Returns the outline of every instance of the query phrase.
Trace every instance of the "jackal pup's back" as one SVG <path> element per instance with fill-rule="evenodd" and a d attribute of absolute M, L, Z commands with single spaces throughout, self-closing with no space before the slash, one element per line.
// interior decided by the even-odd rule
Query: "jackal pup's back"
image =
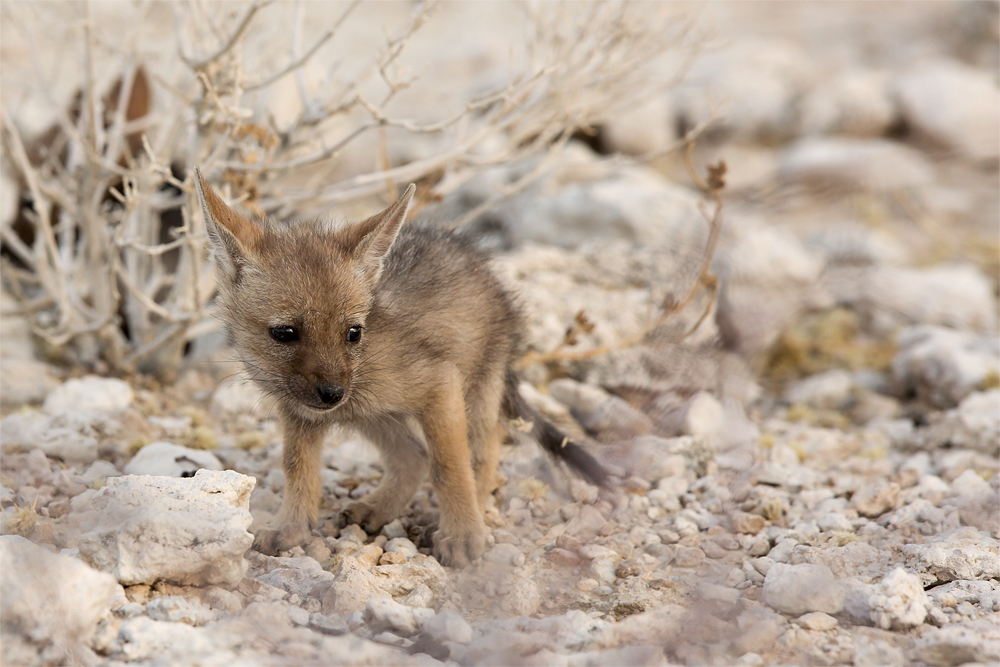
<path fill-rule="evenodd" d="M 344 509 L 343 516 L 373 533 L 401 514 L 429 471 L 440 509 L 440 525 L 434 537 L 435 552 L 446 564 L 461 565 L 480 556 L 485 546 L 483 510 L 494 485 L 500 445 L 506 433 L 505 414 L 535 420 L 534 435 L 596 480 L 604 474 L 599 466 L 522 403 L 510 368 L 523 322 L 514 302 L 487 267 L 487 258 L 455 234 L 402 226 L 414 191 L 412 184 L 393 206 L 363 221 L 340 227 L 321 222 L 288 224 L 249 220 L 229 208 L 197 175 L 196 184 L 213 244 L 220 285 L 219 310 L 254 380 L 277 399 L 284 433 L 283 465 L 287 482 L 277 530 L 258 532 L 254 546 L 270 554 L 304 542 L 318 517 L 321 448 L 325 432 L 333 422 L 354 427 L 379 447 L 385 471 L 378 489 Z"/>

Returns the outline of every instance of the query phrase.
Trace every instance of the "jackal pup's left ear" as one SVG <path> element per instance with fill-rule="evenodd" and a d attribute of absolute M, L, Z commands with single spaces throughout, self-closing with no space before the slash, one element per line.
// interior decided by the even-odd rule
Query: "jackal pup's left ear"
<path fill-rule="evenodd" d="M 347 231 L 349 235 L 348 243 L 354 245 L 353 257 L 366 277 L 373 281 L 377 280 L 381 272 L 382 261 L 394 242 L 405 219 L 415 191 L 415 185 L 411 184 L 396 202 L 383 211 L 350 226 Z"/>
<path fill-rule="evenodd" d="M 260 225 L 244 217 L 229 207 L 225 203 L 204 180 L 199 169 L 196 166 L 194 181 L 199 201 L 205 217 L 207 233 L 213 245 L 216 264 L 225 275 L 232 280 L 237 280 L 243 267 L 255 261 L 259 256 L 265 244 L 265 231 Z"/>

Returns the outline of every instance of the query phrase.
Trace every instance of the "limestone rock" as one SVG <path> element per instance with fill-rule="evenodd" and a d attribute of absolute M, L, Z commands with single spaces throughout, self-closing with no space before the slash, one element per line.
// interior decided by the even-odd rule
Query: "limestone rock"
<path fill-rule="evenodd" d="M 928 449 L 933 449 L 946 444 L 951 447 L 973 449 L 991 456 L 997 456 L 1000 445 L 1000 390 L 994 389 L 986 392 L 974 392 L 965 397 L 957 407 L 942 414 L 931 414 L 929 427 L 919 435 L 921 444 Z"/>
<path fill-rule="evenodd" d="M 775 563 L 768 569 L 763 588 L 763 600 L 776 611 L 794 615 L 799 615 L 815 611 L 819 611 L 830 614 L 837 614 L 843 607 L 845 593 L 841 585 L 833 576 L 828 567 L 808 564 L 790 565 Z"/>
<path fill-rule="evenodd" d="M 335 575 L 322 569 L 321 564 L 309 556 L 299 558 L 275 558 L 274 560 L 278 566 L 257 577 L 258 581 L 284 590 L 291 594 L 306 598 L 313 597 L 320 600 L 330 587 L 335 579 Z"/>
<path fill-rule="evenodd" d="M 876 625 L 885 629 L 906 629 L 922 624 L 931 605 L 930 599 L 924 591 L 920 578 L 898 567 L 884 577 L 880 583 L 875 587 L 875 591 L 868 601 L 871 619 Z"/>
<path fill-rule="evenodd" d="M 459 614 L 445 610 L 424 621 L 421 626 L 422 631 L 440 643 L 451 642 L 462 644 L 467 644 L 473 640 L 473 629 Z"/>
<path fill-rule="evenodd" d="M 686 126 L 691 127 L 710 117 L 716 105 L 721 104 L 722 119 L 709 128 L 711 138 L 733 138 L 745 142 L 783 140 L 794 134 L 798 125 L 795 101 L 803 95 L 814 77 L 809 59 L 799 46 L 790 41 L 778 39 L 743 39 L 725 49 L 712 51 L 695 62 L 682 85 L 678 87 L 674 95 L 675 108 Z"/>
<path fill-rule="evenodd" d="M 977 162 L 995 162 L 1000 156 L 1000 129 L 995 121 L 1000 113 L 1000 96 L 994 75 L 988 70 L 977 70 L 953 60 L 941 60 L 916 66 L 897 79 L 894 86 L 895 92 L 903 117 L 916 132 L 945 147 Z"/>
<path fill-rule="evenodd" d="M 884 72 L 862 69 L 845 71 L 829 80 L 819 81 L 802 101 L 800 113 L 801 132 L 806 135 L 841 135 L 853 137 L 883 137 L 897 116 L 896 106 L 890 94 L 888 76 Z"/>
<path fill-rule="evenodd" d="M 105 418 L 97 413 L 65 412 L 51 417 L 36 411 L 26 411 L 12 414 L 0 421 L 0 435 L 5 451 L 39 449 L 49 456 L 71 463 L 90 463 L 97 457 L 100 437 L 105 427 L 110 427 Z"/>
<path fill-rule="evenodd" d="M 239 583 L 248 567 L 243 555 L 252 543 L 252 536 L 247 530 L 252 520 L 248 510 L 249 497 L 254 485 L 254 479 L 232 471 L 199 471 L 190 479 L 144 476 L 111 477 L 91 502 L 100 515 L 97 528 L 79 537 L 80 556 L 99 569 L 111 573 L 125 585 L 166 581 L 186 585 L 217 584 L 234 588 Z"/>
<path fill-rule="evenodd" d="M 934 171 L 931 163 L 916 150 L 903 145 L 880 139 L 808 138 L 799 141 L 787 150 L 781 163 L 779 174 L 785 181 L 805 184 L 821 190 L 882 192 L 925 186 L 934 180 Z"/>
<path fill-rule="evenodd" d="M 43 404 L 43 412 L 50 415 L 55 415 L 71 411 L 118 412 L 128 407 L 132 402 L 134 397 L 131 387 L 122 380 L 92 376 L 68 380 L 51 392 L 46 398 Z"/>
<path fill-rule="evenodd" d="M 165 441 L 158 441 L 145 446 L 125 465 L 124 474 L 181 477 L 191 477 L 198 469 L 215 470 L 223 470 L 222 464 L 216 456 L 210 452 L 181 446 Z"/>
<path fill-rule="evenodd" d="M 990 375 L 1000 373 L 1000 341 L 994 336 L 982 337 L 966 332 L 932 326 L 917 326 L 901 331 L 898 337 L 899 350 L 892 363 L 893 376 L 900 388 L 910 391 L 939 408 L 951 408 L 982 385 Z"/>
<path fill-rule="evenodd" d="M 382 598 L 376 597 L 367 601 L 364 610 L 364 619 L 374 633 L 388 631 L 401 636 L 408 637 L 417 633 L 422 623 L 434 617 L 434 611 L 426 608 L 416 608 L 404 605 L 390 598 Z"/>
<path fill-rule="evenodd" d="M 23 664 L 26 651 L 35 653 L 29 659 L 40 664 L 43 658 L 55 664 L 67 664 L 74 653 L 89 645 L 98 623 L 109 610 L 116 595 L 120 595 L 120 588 L 111 576 L 94 570 L 75 558 L 53 554 L 19 536 L 0 536 L 0 597 L 3 601 L 1 615 L 4 639 L 0 644 L 3 664 Z"/>
<path fill-rule="evenodd" d="M 50 392 L 58 386 L 58 380 L 50 365 L 33 359 L 26 359 L 18 357 L 9 357 L 5 355 L 2 360 L 3 372 L 0 376 L 0 400 L 7 405 L 17 406 L 25 404 L 42 402 Z"/>
<path fill-rule="evenodd" d="M 983 619 L 977 621 L 960 624 L 950 624 L 944 627 L 931 629 L 918 639 L 914 648 L 914 656 L 918 661 L 937 666 L 949 666 L 970 663 L 995 664 L 1000 658 L 1000 631 L 994 621 Z"/>
<path fill-rule="evenodd" d="M 934 583 L 961 580 L 993 579 L 1000 578 L 1000 549 L 996 540 L 972 527 L 965 527 L 939 535 L 926 544 L 911 544 L 903 545 L 902 550 L 906 557 L 907 568 L 920 574 L 921 579 L 925 587 Z"/>
<path fill-rule="evenodd" d="M 256 410 L 260 414 L 266 414 L 271 405 L 266 400 L 262 401 L 263 396 L 257 386 L 252 382 L 246 379 L 236 379 L 221 383 L 212 394 L 211 403 L 211 409 L 213 413 L 218 413 L 234 415 L 251 415 Z"/>
<path fill-rule="evenodd" d="M 864 256 L 877 249 L 854 248 L 853 258 L 841 248 L 830 253 L 845 253 L 833 257 L 836 263 L 828 267 L 821 282 L 837 301 L 860 313 L 874 332 L 882 334 L 894 334 L 901 326 L 922 324 L 989 333 L 996 331 L 997 313 L 991 280 L 977 268 L 969 264 L 938 265 L 926 268 L 903 267 L 877 264 L 877 258 Z"/>
<path fill-rule="evenodd" d="M 853 385 L 852 375 L 847 370 L 835 369 L 807 377 L 789 386 L 785 392 L 785 400 L 792 404 L 801 404 L 820 409 L 839 409 L 850 399 L 850 392 Z"/>
<path fill-rule="evenodd" d="M 355 558 L 351 556 L 345 556 L 341 561 L 334 574 L 334 580 L 322 599 L 322 609 L 324 614 L 344 616 L 352 612 L 364 610 L 368 602 L 375 597 L 391 597 L 377 582 L 375 576 Z"/>
<path fill-rule="evenodd" d="M 728 348 L 745 355 L 754 355 L 768 348 L 804 308 L 827 304 L 830 299 L 818 281 L 823 269 L 821 259 L 808 250 L 790 232 L 764 227 L 749 227 L 731 246 L 720 248 L 713 264 L 721 282 L 716 320 L 724 342 Z"/>

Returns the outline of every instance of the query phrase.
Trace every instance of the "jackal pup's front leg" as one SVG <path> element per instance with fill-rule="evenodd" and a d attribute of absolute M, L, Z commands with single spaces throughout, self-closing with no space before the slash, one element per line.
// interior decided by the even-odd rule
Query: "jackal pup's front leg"
<path fill-rule="evenodd" d="M 257 531 L 253 546 L 260 552 L 270 555 L 306 544 L 311 530 L 317 524 L 321 486 L 320 470 L 322 445 L 327 426 L 307 422 L 286 411 L 282 415 L 284 438 L 282 462 L 285 476 L 285 494 L 278 517 L 277 528 Z"/>

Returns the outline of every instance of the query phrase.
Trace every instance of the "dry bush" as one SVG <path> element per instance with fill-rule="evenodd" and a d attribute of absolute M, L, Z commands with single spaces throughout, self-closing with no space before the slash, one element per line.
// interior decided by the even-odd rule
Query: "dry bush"
<path fill-rule="evenodd" d="M 186 3 L 146 2 L 106 5 L 9 2 L 2 5 L 4 24 L 21 36 L 19 63 L 6 62 L 2 130 L 5 178 L 21 192 L 20 210 L 2 225 L 4 285 L 14 296 L 50 355 L 116 373 L 138 370 L 168 374 L 182 358 L 186 344 L 217 326 L 207 310 L 215 289 L 201 213 L 195 204 L 190 179 L 195 164 L 235 202 L 269 215 L 303 214 L 393 196 L 397 184 L 417 182 L 424 202 L 445 195 L 482 168 L 554 152 L 576 132 L 592 127 L 676 82 L 665 71 L 680 73 L 693 50 L 689 23 L 655 2 L 631 5 L 608 2 L 524 5 L 528 39 L 512 48 L 507 80 L 475 95 L 461 90 L 456 104 L 414 108 L 415 101 L 433 98 L 442 82 L 407 64 L 408 50 L 437 17 L 434 3 L 408 4 L 410 16 L 365 53 L 336 56 L 338 39 L 365 17 L 359 3 L 219 3 L 194 0 Z M 76 96 L 69 105 L 56 97 L 45 59 L 55 48 L 75 67 Z M 38 108 L 56 120 L 42 132 L 26 132 L 24 121 Z M 268 100 L 295 94 L 282 120 L 269 113 Z M 393 159 L 394 149 L 416 137 L 428 139 L 417 152 Z M 367 171 L 345 156 L 370 151 Z M 128 14 L 106 22 L 96 12 Z M 510 187 L 513 192 L 541 168 Z M 20 71 L 20 81 L 12 82 L 11 69 Z M 172 23 L 173 36 L 158 35 Z"/>

